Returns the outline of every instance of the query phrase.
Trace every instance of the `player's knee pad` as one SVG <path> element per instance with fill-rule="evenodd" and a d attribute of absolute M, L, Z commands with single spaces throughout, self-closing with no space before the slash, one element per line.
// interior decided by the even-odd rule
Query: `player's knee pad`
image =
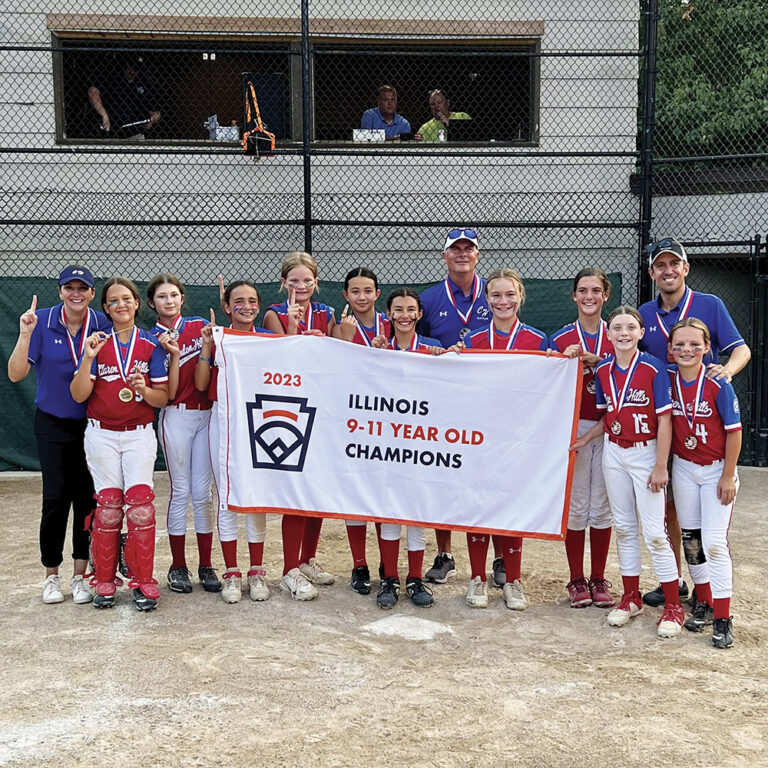
<path fill-rule="evenodd" d="M 122 491 L 117 488 L 105 488 L 96 495 L 97 505 L 93 514 L 94 528 L 105 530 L 119 529 L 122 522 L 124 497 Z"/>
<path fill-rule="evenodd" d="M 686 561 L 689 565 L 698 565 L 706 562 L 706 558 L 702 542 L 701 529 L 682 529 L 682 541 L 684 553 Z"/>
<path fill-rule="evenodd" d="M 127 490 L 125 494 L 126 510 L 126 514 L 129 530 L 137 527 L 154 526 L 155 520 L 155 509 L 152 503 L 155 497 L 151 488 L 147 485 L 136 485 Z"/>

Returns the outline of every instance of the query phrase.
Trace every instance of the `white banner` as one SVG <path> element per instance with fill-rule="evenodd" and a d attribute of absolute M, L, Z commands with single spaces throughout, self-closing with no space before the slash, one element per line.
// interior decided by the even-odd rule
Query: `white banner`
<path fill-rule="evenodd" d="M 567 449 L 576 436 L 582 367 L 578 360 L 536 352 L 466 352 L 434 356 L 369 348 L 329 338 L 309 336 L 261 336 L 216 327 L 215 331 L 222 468 L 222 498 L 230 509 L 240 512 L 276 512 L 363 519 L 558 539 L 565 535 L 573 458 Z"/>

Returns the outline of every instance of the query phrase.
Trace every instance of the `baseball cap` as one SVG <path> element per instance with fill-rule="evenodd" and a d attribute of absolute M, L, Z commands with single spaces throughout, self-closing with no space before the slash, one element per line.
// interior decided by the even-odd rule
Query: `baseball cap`
<path fill-rule="evenodd" d="M 63 269 L 59 275 L 58 281 L 58 285 L 61 286 L 73 280 L 79 280 L 86 284 L 89 288 L 94 288 L 94 280 L 91 272 L 85 267 L 78 265 L 69 265 Z"/>
<path fill-rule="evenodd" d="M 443 251 L 447 250 L 451 245 L 460 240 L 468 240 L 478 247 L 477 232 L 474 228 L 454 228 L 449 231 L 447 235 L 443 249 Z"/>
<path fill-rule="evenodd" d="M 682 261 L 688 262 L 686 251 L 680 242 L 673 238 L 667 238 L 650 244 L 645 249 L 649 254 L 649 267 L 652 266 L 657 257 L 662 253 L 671 253 L 675 255 Z"/>

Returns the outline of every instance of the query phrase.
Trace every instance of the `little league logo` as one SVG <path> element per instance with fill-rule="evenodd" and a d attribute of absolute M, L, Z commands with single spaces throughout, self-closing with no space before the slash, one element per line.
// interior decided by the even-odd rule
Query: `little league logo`
<path fill-rule="evenodd" d="M 246 402 L 253 467 L 286 471 L 302 472 L 316 411 L 315 407 L 307 406 L 307 398 L 264 395 L 256 394 L 254 402 Z"/>

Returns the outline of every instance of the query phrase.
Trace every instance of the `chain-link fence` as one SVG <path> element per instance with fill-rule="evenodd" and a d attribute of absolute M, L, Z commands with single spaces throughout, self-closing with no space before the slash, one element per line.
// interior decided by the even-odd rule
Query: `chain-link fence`
<path fill-rule="evenodd" d="M 217 274 L 274 285 L 286 250 L 309 249 L 320 264 L 326 302 L 339 304 L 338 280 L 353 266 L 371 265 L 385 284 L 424 284 L 444 277 L 441 247 L 446 228 L 464 223 L 480 229 L 481 271 L 508 264 L 544 286 L 541 301 L 526 304 L 525 320 L 549 332 L 554 302 L 570 313 L 567 280 L 585 265 L 600 266 L 617 277 L 622 299 L 633 304 L 652 292 L 638 254 L 653 235 L 675 234 L 688 241 L 748 241 L 760 230 L 767 203 L 762 190 L 766 132 L 763 66 L 765 13 L 761 3 L 706 0 L 683 6 L 676 0 L 593 0 L 496 3 L 316 0 L 150 4 L 137 0 L 16 1 L 0 28 L 0 66 L 5 119 L 0 130 L 0 268 L 7 281 L 2 336 L 9 339 L 32 290 L 68 262 L 85 262 L 100 278 L 123 272 L 142 282 L 161 270 L 171 270 L 215 307 Z M 253 85 L 262 119 L 277 141 L 274 155 L 258 158 L 244 154 L 241 142 L 248 125 L 243 94 Z"/>

